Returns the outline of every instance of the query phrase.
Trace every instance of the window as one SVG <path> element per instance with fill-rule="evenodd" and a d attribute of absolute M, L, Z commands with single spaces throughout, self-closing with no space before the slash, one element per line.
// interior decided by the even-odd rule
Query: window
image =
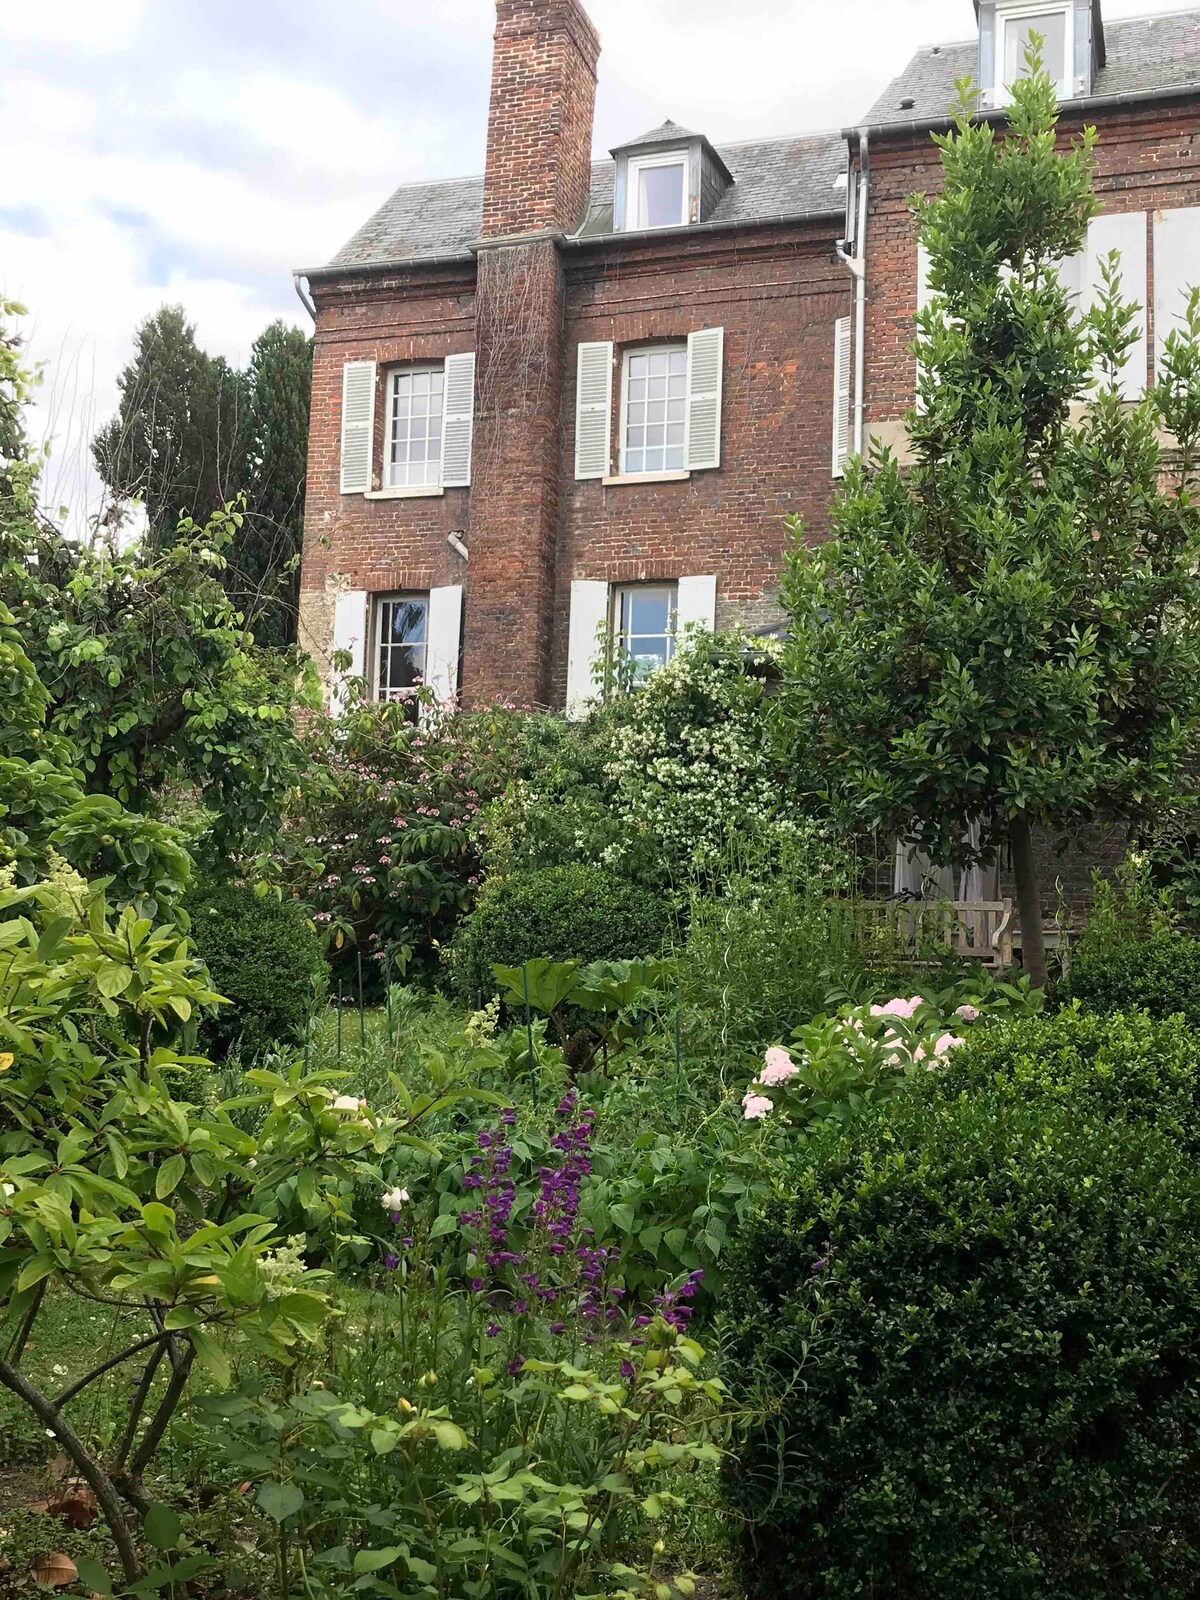
<path fill-rule="evenodd" d="M 997 56 L 1000 95 L 1004 96 L 1014 83 L 1028 72 L 1025 58 L 1034 33 L 1042 38 L 1041 54 L 1044 66 L 1056 84 L 1060 98 L 1069 97 L 1072 91 L 1073 61 L 1072 10 L 1065 5 L 1048 6 L 1028 6 L 998 13 L 999 35 Z"/>
<path fill-rule="evenodd" d="M 621 443 L 621 471 L 623 475 L 683 470 L 685 466 L 688 354 L 686 344 L 628 351 L 624 358 L 623 413 Z"/>
<path fill-rule="evenodd" d="M 426 677 L 428 598 L 423 595 L 382 595 L 376 597 L 374 621 L 374 698 L 384 701 L 394 701 L 412 697 L 411 693 Z"/>
<path fill-rule="evenodd" d="M 628 165 L 628 193 L 626 211 L 626 229 L 631 230 L 678 226 L 686 222 L 686 156 L 678 151 L 656 155 L 631 158 Z"/>
<path fill-rule="evenodd" d="M 394 369 L 389 378 L 384 485 L 390 488 L 439 486 L 441 476 L 444 370 L 438 367 Z"/>
<path fill-rule="evenodd" d="M 616 645 L 621 656 L 630 664 L 632 681 L 636 683 L 672 658 L 675 647 L 677 605 L 677 586 L 672 584 L 619 587 L 614 594 L 613 628 Z"/>

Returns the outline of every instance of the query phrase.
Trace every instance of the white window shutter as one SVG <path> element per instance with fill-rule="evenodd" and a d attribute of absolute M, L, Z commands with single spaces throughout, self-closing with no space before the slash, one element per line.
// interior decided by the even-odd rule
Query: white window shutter
<path fill-rule="evenodd" d="M 449 585 L 432 588 L 429 593 L 426 633 L 427 637 L 427 654 L 425 679 L 442 703 L 452 700 L 457 694 L 462 618 L 463 585 Z"/>
<path fill-rule="evenodd" d="M 835 320 L 833 437 L 832 444 L 832 475 L 841 478 L 850 450 L 851 368 L 851 318 L 847 316 Z"/>
<path fill-rule="evenodd" d="M 611 341 L 580 343 L 577 353 L 575 440 L 575 476 L 577 480 L 603 478 L 609 474 L 611 459 L 611 433 L 613 358 L 613 345 Z"/>
<path fill-rule="evenodd" d="M 716 620 L 716 575 L 694 575 L 681 577 L 678 581 L 676 611 L 676 636 L 682 638 L 685 628 L 690 625 L 701 627 L 709 631 L 715 630 Z"/>
<path fill-rule="evenodd" d="M 352 590 L 338 593 L 335 601 L 333 635 L 333 652 L 347 652 L 350 657 L 349 667 L 344 670 L 335 670 L 331 681 L 330 707 L 335 716 L 340 714 L 346 703 L 345 684 L 347 679 L 366 677 L 366 652 L 368 625 L 368 594 L 364 591 Z"/>
<path fill-rule="evenodd" d="M 1141 397 L 1145 387 L 1147 368 L 1147 245 L 1145 212 L 1101 215 L 1089 223 L 1082 285 L 1081 306 L 1085 312 L 1096 304 L 1103 286 L 1102 264 L 1112 251 L 1119 251 L 1122 298 L 1139 306 L 1136 325 L 1140 338 L 1131 349 L 1122 375 L 1121 387 L 1123 399 L 1134 401 Z"/>
<path fill-rule="evenodd" d="M 685 463 L 689 470 L 716 468 L 720 465 L 720 447 L 724 329 L 719 327 L 691 332 L 688 337 L 688 365 L 685 440 Z"/>
<path fill-rule="evenodd" d="M 376 377 L 376 364 L 372 361 L 353 361 L 343 364 L 343 378 L 341 430 L 340 487 L 342 494 L 367 492 L 371 487 Z"/>
<path fill-rule="evenodd" d="M 1160 369 L 1166 340 L 1170 333 L 1183 327 L 1190 288 L 1200 284 L 1200 208 L 1182 208 L 1156 212 L 1154 217 L 1155 351 L 1156 370 Z"/>
<path fill-rule="evenodd" d="M 466 486 L 470 485 L 473 429 L 475 357 L 473 352 L 448 356 L 445 361 L 443 395 L 442 459 L 442 487 Z"/>
<path fill-rule="evenodd" d="M 571 583 L 568 653 L 566 712 L 568 717 L 577 720 L 585 716 L 590 703 L 596 698 L 597 692 L 594 680 L 594 669 L 604 652 L 609 621 L 609 591 L 607 582 L 576 580 Z"/>

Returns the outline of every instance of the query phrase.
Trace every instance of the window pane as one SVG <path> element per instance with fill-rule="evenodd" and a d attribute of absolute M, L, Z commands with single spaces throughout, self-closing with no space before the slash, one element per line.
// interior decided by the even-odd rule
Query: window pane
<path fill-rule="evenodd" d="M 417 598 L 388 602 L 392 614 L 388 637 L 395 643 L 410 643 L 423 641 L 425 636 L 426 602 Z"/>
<path fill-rule="evenodd" d="M 444 374 L 440 369 L 409 370 L 396 371 L 392 377 L 388 459 L 386 481 L 392 487 L 436 486 L 440 478 L 440 437 Z"/>
<path fill-rule="evenodd" d="M 686 408 L 687 347 L 663 347 L 628 356 L 622 470 L 628 473 L 682 470 L 682 442 Z"/>
<path fill-rule="evenodd" d="M 626 591 L 630 601 L 628 626 L 631 633 L 637 635 L 667 634 L 672 598 L 665 589 L 643 589 L 633 589 Z"/>
<path fill-rule="evenodd" d="M 638 226 L 644 228 L 678 225 L 683 221 L 684 167 L 682 162 L 663 166 L 645 167 L 638 170 Z"/>
<path fill-rule="evenodd" d="M 1005 43 L 1004 84 L 1010 85 L 1027 74 L 1025 56 L 1030 44 L 1031 35 L 1036 34 L 1043 38 L 1042 51 L 1043 64 L 1055 82 L 1061 82 L 1065 76 L 1067 16 L 1065 12 L 1010 16 L 1005 19 Z"/>

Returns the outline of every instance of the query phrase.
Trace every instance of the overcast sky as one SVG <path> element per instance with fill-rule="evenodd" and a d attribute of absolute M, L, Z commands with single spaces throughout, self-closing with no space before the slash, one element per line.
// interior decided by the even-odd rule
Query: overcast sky
<path fill-rule="evenodd" d="M 493 0 L 82 0 L 0 0 L 0 289 L 28 305 L 30 353 L 48 364 L 37 424 L 53 441 L 48 499 L 70 506 L 75 526 L 96 493 L 86 444 L 116 405 L 116 382 L 138 322 L 164 302 L 183 304 L 204 348 L 241 364 L 256 333 L 275 316 L 308 325 L 292 287 L 291 270 L 324 262 L 399 183 L 483 171 Z M 975 23 L 968 0 L 586 0 L 603 39 L 594 144 L 599 152 L 670 117 L 720 141 L 839 127 L 859 117 L 919 44 L 970 37 Z M 1107 15 L 1142 15 L 1172 8 L 1154 0 L 1108 0 Z"/>

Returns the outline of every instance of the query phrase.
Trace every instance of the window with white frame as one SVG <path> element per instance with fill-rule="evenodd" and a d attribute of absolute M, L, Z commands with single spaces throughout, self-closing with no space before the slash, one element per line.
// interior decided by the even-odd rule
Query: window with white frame
<path fill-rule="evenodd" d="M 629 160 L 627 177 L 626 230 L 636 230 L 678 226 L 687 221 L 687 157 L 684 152 L 673 151 L 633 157 Z"/>
<path fill-rule="evenodd" d="M 671 659 L 675 651 L 678 598 L 677 584 L 641 584 L 616 588 L 613 593 L 612 621 L 614 640 L 622 663 L 628 665 L 633 683 L 638 682 Z"/>
<path fill-rule="evenodd" d="M 997 98 L 1006 99 L 1014 83 L 1028 74 L 1026 59 L 1034 35 L 1040 36 L 1043 67 L 1054 81 L 1060 98 L 1070 98 L 1073 81 L 1073 8 L 1067 4 L 1018 4 L 997 10 Z"/>
<path fill-rule="evenodd" d="M 375 596 L 373 624 L 373 696 L 380 701 L 412 700 L 415 708 L 414 690 L 426 680 L 428 620 L 428 596 L 421 594 L 385 594 Z"/>
<path fill-rule="evenodd" d="M 623 475 L 684 470 L 685 462 L 688 362 L 686 344 L 658 346 L 625 352 L 623 367 L 621 447 L 621 471 Z"/>
<path fill-rule="evenodd" d="M 389 375 L 384 486 L 390 488 L 436 487 L 441 483 L 444 368 L 437 366 L 395 368 Z"/>

